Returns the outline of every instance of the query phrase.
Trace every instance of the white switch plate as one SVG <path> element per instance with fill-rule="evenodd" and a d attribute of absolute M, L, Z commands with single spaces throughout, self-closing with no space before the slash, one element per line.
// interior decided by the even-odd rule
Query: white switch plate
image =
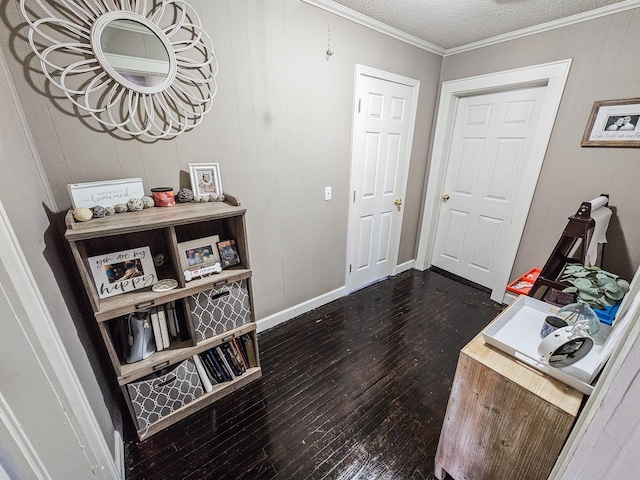
<path fill-rule="evenodd" d="M 324 196 L 325 201 L 331 200 L 332 198 L 332 187 L 330 186 L 326 186 L 325 189 L 325 198 Z"/>

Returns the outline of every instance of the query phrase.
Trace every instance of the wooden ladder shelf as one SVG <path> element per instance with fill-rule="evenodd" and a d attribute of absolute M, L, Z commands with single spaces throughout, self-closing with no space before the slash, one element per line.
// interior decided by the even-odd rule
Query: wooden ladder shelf
<path fill-rule="evenodd" d="M 568 218 L 568 222 L 552 253 L 545 264 L 528 295 L 535 298 L 544 298 L 549 288 L 561 290 L 569 286 L 556 281 L 568 263 L 575 262 L 585 263 L 587 253 L 595 225 L 595 221 L 591 216 L 591 202 L 582 202 L 576 213 Z M 600 194 L 608 199 L 609 194 Z M 579 258 L 572 257 L 579 252 Z M 576 251 L 577 241 L 581 242 Z M 598 255 L 598 263 L 600 263 L 601 255 Z M 547 287 L 541 291 L 541 287 Z"/>

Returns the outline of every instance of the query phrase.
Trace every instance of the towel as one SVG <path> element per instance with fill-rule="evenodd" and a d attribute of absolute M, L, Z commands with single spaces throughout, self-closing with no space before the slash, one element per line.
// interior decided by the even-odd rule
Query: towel
<path fill-rule="evenodd" d="M 590 266 L 596 265 L 598 258 L 598 248 L 599 244 L 607 243 L 606 234 L 612 213 L 611 209 L 605 206 L 601 206 L 591 211 L 591 218 L 593 218 L 595 222 L 595 227 L 587 251 L 585 258 L 585 265 Z"/>

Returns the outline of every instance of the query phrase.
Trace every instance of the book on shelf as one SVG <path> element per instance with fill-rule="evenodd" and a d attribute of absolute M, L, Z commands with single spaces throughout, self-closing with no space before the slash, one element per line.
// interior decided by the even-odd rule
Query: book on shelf
<path fill-rule="evenodd" d="M 247 369 L 242 356 L 233 338 L 232 341 L 228 342 L 229 347 L 231 352 L 235 358 L 238 365 L 241 371 L 241 373 L 245 373 Z"/>
<path fill-rule="evenodd" d="M 234 337 L 232 341 L 237 351 L 240 355 L 240 357 L 245 368 L 245 370 L 249 369 L 250 367 L 248 359 L 244 345 L 241 339 L 237 337 Z"/>
<path fill-rule="evenodd" d="M 177 329 L 178 337 L 181 341 L 190 340 L 190 335 L 189 330 L 187 322 L 191 322 L 190 318 L 187 318 L 183 305 L 179 306 L 176 305 L 176 307 L 174 310 L 176 321 L 176 325 Z"/>
<path fill-rule="evenodd" d="M 163 304 L 156 309 L 159 319 L 160 330 L 163 347 L 165 349 L 169 348 L 170 344 L 170 341 L 167 321 L 165 311 Z"/>
<path fill-rule="evenodd" d="M 213 388 L 208 376 L 206 372 L 199 356 L 196 354 L 192 356 L 194 362 L 203 387 L 206 392 L 211 392 Z"/>
<path fill-rule="evenodd" d="M 156 351 L 160 351 L 164 349 L 164 345 L 163 343 L 159 317 L 156 306 L 155 308 L 151 308 L 150 313 L 152 328 L 156 347 Z"/>
<path fill-rule="evenodd" d="M 212 372 L 215 376 L 219 383 L 225 382 L 231 379 L 218 359 L 216 353 L 213 348 L 206 352 L 206 354 L 209 359 L 212 366 Z"/>
<path fill-rule="evenodd" d="M 257 359 L 254 345 L 253 340 L 250 334 L 243 334 L 241 338 L 245 346 L 250 367 L 257 367 Z"/>
<path fill-rule="evenodd" d="M 214 355 L 218 358 L 219 362 L 225 370 L 229 379 L 233 381 L 236 377 L 234 372 L 226 358 L 225 355 L 220 346 L 216 346 L 214 351 Z"/>
<path fill-rule="evenodd" d="M 179 330 L 177 325 L 175 309 L 175 302 L 172 301 L 164 305 L 168 328 L 169 330 L 170 339 L 174 341 L 178 340 L 179 336 L 178 335 Z"/>
<path fill-rule="evenodd" d="M 199 356 L 212 385 L 218 384 L 223 382 L 224 380 L 222 376 L 215 366 L 207 351 L 206 351 L 199 354 Z"/>
<path fill-rule="evenodd" d="M 233 349 L 231 344 L 228 342 L 220 345 L 220 349 L 222 350 L 224 357 L 228 364 L 230 369 L 231 369 L 236 377 L 240 376 L 244 373 L 242 363 L 238 359 Z"/>

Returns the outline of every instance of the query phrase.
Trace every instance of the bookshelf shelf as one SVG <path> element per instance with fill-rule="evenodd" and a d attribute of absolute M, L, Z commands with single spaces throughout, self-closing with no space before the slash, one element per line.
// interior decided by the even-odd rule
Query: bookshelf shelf
<path fill-rule="evenodd" d="M 66 216 L 67 229 L 65 236 L 69 243 L 115 375 L 123 393 L 140 439 L 148 437 L 260 377 L 261 373 L 251 286 L 251 273 L 244 215 L 246 211 L 235 197 L 226 194 L 225 202 L 175 205 L 119 214 L 86 222 L 75 222 L 71 211 Z M 101 298 L 91 259 L 117 252 L 138 250 L 148 248 L 154 258 L 157 280 L 174 279 L 179 283 L 176 288 L 161 292 L 153 291 L 151 286 Z M 240 261 L 237 265 L 189 281 L 185 279 L 182 243 L 216 236 L 221 240 L 234 240 Z M 127 364 L 128 338 L 131 334 L 130 314 L 150 319 L 148 323 L 164 322 L 165 337 L 159 335 L 160 327 L 154 334 L 156 351 L 142 360 Z M 138 399 L 145 381 L 157 388 L 172 388 L 171 382 L 177 383 L 173 393 L 161 397 L 186 395 L 173 405 L 154 405 L 158 412 L 139 411 L 150 404 L 149 398 Z M 225 371 L 217 381 L 212 368 Z M 154 382 L 159 378 L 168 379 L 157 386 Z M 187 372 L 184 377 L 171 372 Z M 164 262 L 155 262 L 158 257 L 162 257 Z M 218 363 L 211 361 L 212 357 L 218 358 Z"/>

